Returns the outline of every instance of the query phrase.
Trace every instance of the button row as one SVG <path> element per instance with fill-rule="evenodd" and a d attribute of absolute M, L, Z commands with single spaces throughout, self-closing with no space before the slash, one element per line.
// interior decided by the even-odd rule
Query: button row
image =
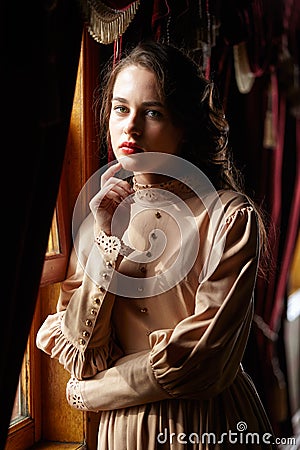
<path fill-rule="evenodd" d="M 96 317 L 98 313 L 98 309 L 97 306 L 100 306 L 101 302 L 101 297 L 98 295 L 93 298 L 92 303 L 94 305 L 90 310 L 90 314 L 95 317 Z M 91 333 L 87 330 L 83 330 L 81 334 L 82 334 L 82 338 L 81 336 L 78 341 L 81 346 L 85 346 L 87 341 L 85 340 L 90 337 Z M 85 326 L 89 328 L 93 326 L 94 321 L 93 320 L 89 318 L 85 320 Z M 99 292 L 103 295 L 105 294 L 106 290 L 103 286 L 97 286 Z M 109 275 L 106 273 L 102 274 L 102 275 L 104 279 L 108 279 Z"/>

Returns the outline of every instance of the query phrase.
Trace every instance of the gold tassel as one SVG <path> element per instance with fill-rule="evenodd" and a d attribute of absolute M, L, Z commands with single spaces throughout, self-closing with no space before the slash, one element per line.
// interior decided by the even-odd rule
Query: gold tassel
<path fill-rule="evenodd" d="M 272 103 L 272 86 L 270 82 L 268 90 L 268 100 L 267 109 L 265 115 L 264 125 L 263 146 L 264 148 L 269 149 L 274 149 L 276 146 L 276 136 L 274 122 L 273 110 Z"/>
<path fill-rule="evenodd" d="M 135 15 L 140 4 L 140 0 L 135 1 L 129 5 L 126 9 L 120 10 L 113 9 L 98 0 L 83 0 L 83 7 L 88 25 L 88 30 L 91 36 L 98 42 L 104 44 L 110 44 L 116 40 L 125 32 Z"/>
<path fill-rule="evenodd" d="M 250 92 L 254 83 L 255 79 L 254 75 L 251 71 L 249 64 L 248 55 L 247 51 L 246 44 L 242 42 L 233 46 L 234 64 L 235 70 L 235 74 L 237 86 L 240 93 L 245 94 Z"/>

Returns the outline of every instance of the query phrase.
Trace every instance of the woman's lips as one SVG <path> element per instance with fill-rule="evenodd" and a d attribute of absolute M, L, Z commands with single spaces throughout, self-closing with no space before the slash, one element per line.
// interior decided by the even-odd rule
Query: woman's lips
<path fill-rule="evenodd" d="M 135 144 L 128 142 L 123 142 L 119 147 L 123 154 L 129 155 L 137 153 L 141 153 L 143 150 L 143 149 Z"/>

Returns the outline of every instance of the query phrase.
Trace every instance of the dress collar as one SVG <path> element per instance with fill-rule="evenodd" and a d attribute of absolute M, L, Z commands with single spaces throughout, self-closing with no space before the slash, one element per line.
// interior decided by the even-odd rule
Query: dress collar
<path fill-rule="evenodd" d="M 194 191 L 184 182 L 188 180 L 172 179 L 165 182 L 154 184 L 144 184 L 138 183 L 133 176 L 133 189 L 137 195 L 140 199 L 144 199 L 150 201 L 159 200 L 171 198 L 175 197 L 167 194 L 170 193 L 183 199 L 191 197 L 195 195 Z"/>

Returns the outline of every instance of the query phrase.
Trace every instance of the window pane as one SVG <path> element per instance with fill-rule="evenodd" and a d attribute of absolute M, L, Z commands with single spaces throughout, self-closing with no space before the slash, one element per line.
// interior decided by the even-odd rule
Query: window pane
<path fill-rule="evenodd" d="M 18 386 L 15 399 L 13 410 L 11 418 L 11 422 L 16 422 L 14 421 L 18 420 L 22 413 L 21 395 L 21 391 L 20 384 L 19 382 Z"/>
<path fill-rule="evenodd" d="M 28 373 L 28 351 L 26 350 L 19 379 L 15 400 L 12 413 L 10 426 L 14 425 L 29 416 L 28 406 L 29 404 Z"/>
<path fill-rule="evenodd" d="M 58 225 L 57 214 L 56 209 L 55 209 L 52 221 L 51 229 L 49 234 L 48 245 L 46 253 L 46 256 L 51 256 L 56 255 L 61 253 L 61 249 L 59 235 L 59 230 Z"/>

